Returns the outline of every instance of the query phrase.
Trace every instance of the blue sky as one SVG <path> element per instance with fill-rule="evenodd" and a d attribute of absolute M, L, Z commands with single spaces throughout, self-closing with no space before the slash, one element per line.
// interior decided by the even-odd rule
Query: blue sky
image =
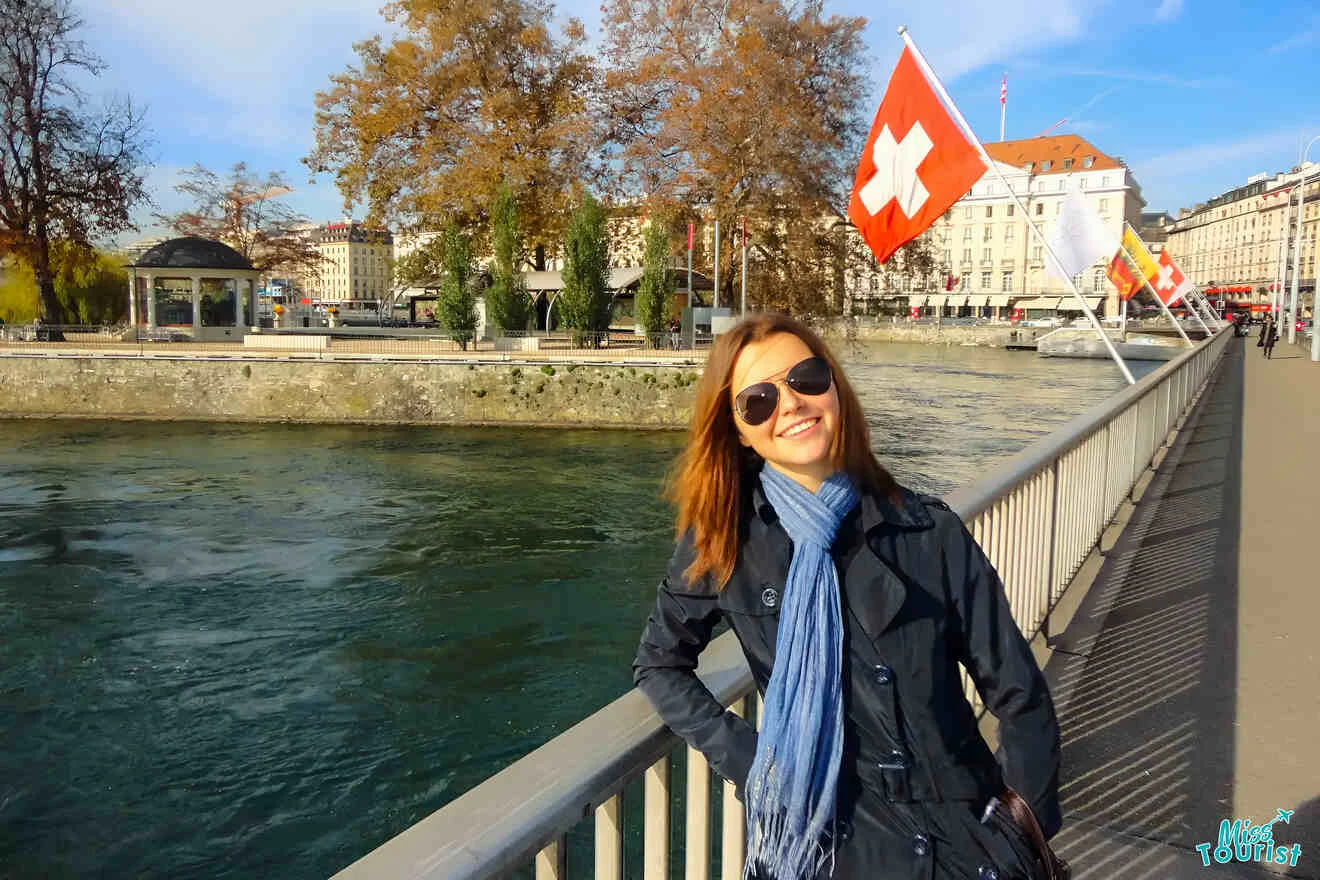
<path fill-rule="evenodd" d="M 1151 209 L 1174 212 L 1245 182 L 1251 174 L 1284 170 L 1297 162 L 1299 140 L 1320 134 L 1320 6 L 1310 1 L 1243 6 L 1223 0 L 1157 0 L 1142 2 L 928 0 L 921 4 L 827 0 L 827 10 L 868 18 L 866 35 L 877 102 L 902 45 L 895 27 L 906 24 L 974 129 L 986 141 L 998 138 L 1000 77 L 1009 74 L 1007 138 L 1033 137 L 1062 118 L 1070 120 L 1054 131 L 1080 134 L 1133 167 Z M 256 171 L 282 170 L 297 189 L 286 200 L 318 222 L 344 216 L 342 201 L 328 175 L 311 184 L 299 159 L 311 149 L 315 91 L 327 87 L 330 75 L 355 62 L 352 43 L 385 29 L 377 0 L 233 0 L 220 4 L 181 3 L 176 0 L 74 0 L 88 24 L 83 37 L 110 65 L 93 88 L 130 96 L 145 108 L 153 139 L 149 188 L 160 210 L 183 208 L 172 187 L 180 170 L 199 162 L 219 171 L 242 159 Z M 577 15 L 593 33 L 599 19 L 598 0 L 572 0 L 557 7 L 562 16 Z M 154 233 L 148 210 L 141 213 L 142 234 Z"/>

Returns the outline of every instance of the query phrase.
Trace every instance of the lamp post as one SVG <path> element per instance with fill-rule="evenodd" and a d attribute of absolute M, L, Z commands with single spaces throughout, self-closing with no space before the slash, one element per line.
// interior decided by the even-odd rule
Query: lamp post
<path fill-rule="evenodd" d="M 1308 174 L 1302 170 L 1299 189 L 1298 225 L 1295 240 L 1293 274 L 1289 309 L 1288 340 L 1289 344 L 1295 344 L 1298 299 L 1301 265 L 1300 258 L 1301 254 L 1304 213 L 1305 190 Z M 1308 143 L 1299 157 L 1299 165 L 1305 166 L 1311 146 L 1320 140 L 1318 135 Z"/>

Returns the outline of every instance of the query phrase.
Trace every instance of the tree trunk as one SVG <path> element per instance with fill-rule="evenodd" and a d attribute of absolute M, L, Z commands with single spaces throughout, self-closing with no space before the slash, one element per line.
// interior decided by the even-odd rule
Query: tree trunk
<path fill-rule="evenodd" d="M 32 264 L 39 293 L 40 320 L 45 324 L 60 325 L 65 323 L 65 311 L 56 294 L 53 275 L 50 261 L 49 242 L 44 236 L 39 235 L 34 247 Z"/>

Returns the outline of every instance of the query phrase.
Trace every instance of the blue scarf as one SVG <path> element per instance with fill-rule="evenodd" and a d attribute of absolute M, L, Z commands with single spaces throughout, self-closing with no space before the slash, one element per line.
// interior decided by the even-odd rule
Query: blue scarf
<path fill-rule="evenodd" d="M 745 875 L 784 880 L 810 878 L 825 861 L 822 837 L 833 823 L 843 742 L 842 648 L 843 630 L 838 573 L 829 552 L 841 521 L 858 502 L 859 494 L 846 473 L 835 473 L 814 494 L 766 464 L 760 472 L 762 488 L 795 546 L 783 594 L 773 668 L 765 696 L 761 730 L 745 793 L 748 841 Z"/>

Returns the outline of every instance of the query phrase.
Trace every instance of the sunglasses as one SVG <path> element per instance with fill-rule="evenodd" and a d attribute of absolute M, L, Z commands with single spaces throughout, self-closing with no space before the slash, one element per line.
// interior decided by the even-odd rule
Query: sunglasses
<path fill-rule="evenodd" d="M 774 415 L 779 403 L 779 382 L 766 381 L 751 385 L 739 392 L 734 400 L 734 407 L 740 418 L 749 426 L 760 425 Z M 828 392 L 832 383 L 832 376 L 828 363 L 820 357 L 810 357 L 793 366 L 782 381 L 796 393 L 808 396 L 818 396 Z"/>

